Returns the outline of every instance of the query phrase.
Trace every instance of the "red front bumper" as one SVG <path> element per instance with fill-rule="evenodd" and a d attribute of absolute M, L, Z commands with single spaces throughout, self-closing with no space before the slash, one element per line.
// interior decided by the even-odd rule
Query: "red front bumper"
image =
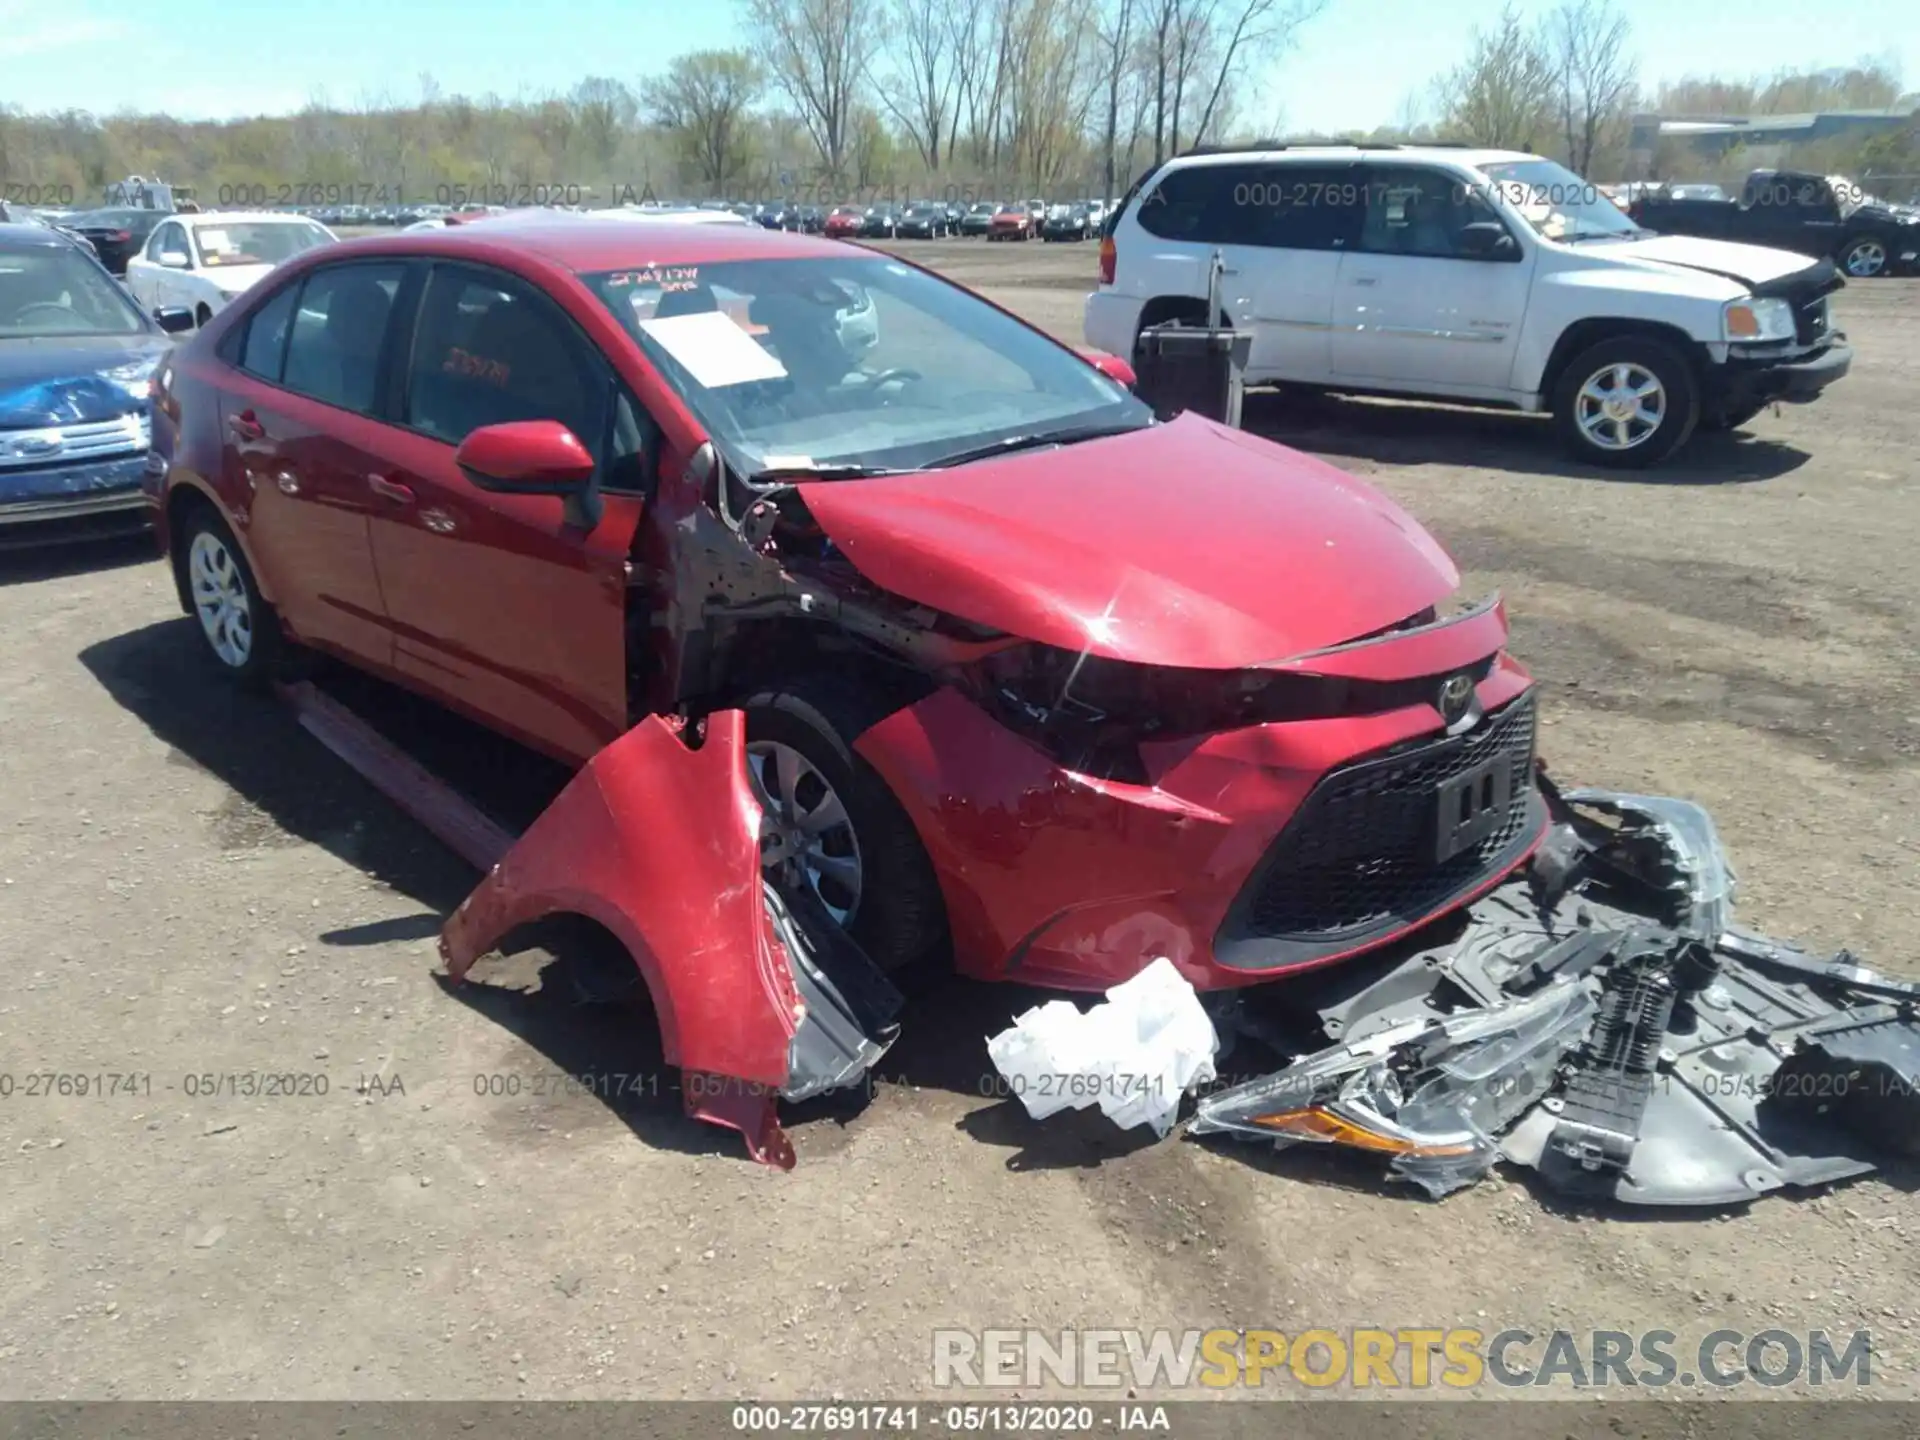
<path fill-rule="evenodd" d="M 868 730 L 855 745 L 909 811 L 940 878 L 962 974 L 1080 991 L 1105 990 L 1164 955 L 1203 991 L 1254 984 L 1373 949 L 1486 891 L 1525 860 L 1544 833 L 1544 814 L 1532 786 L 1534 701 L 1527 672 L 1501 653 L 1476 689 L 1487 718 L 1474 732 L 1508 748 L 1514 775 L 1512 819 L 1491 842 L 1446 873 L 1378 894 L 1400 834 L 1391 823 L 1368 835 L 1367 803 L 1386 793 L 1384 819 L 1406 821 L 1433 793 L 1393 797 L 1383 773 L 1424 764 L 1422 775 L 1440 774 L 1449 745 L 1436 708 L 1422 704 L 1362 717 L 1280 723 L 1141 747 L 1151 784 L 1102 781 L 1064 769 L 953 689 L 943 690 Z M 1343 844 L 1360 859 L 1325 872 L 1366 893 L 1326 895 L 1327 914 L 1301 922 L 1323 843 L 1329 853 Z M 1329 817 L 1327 796 L 1343 784 L 1345 809 Z M 1377 839 L 1379 865 L 1365 848 Z"/>

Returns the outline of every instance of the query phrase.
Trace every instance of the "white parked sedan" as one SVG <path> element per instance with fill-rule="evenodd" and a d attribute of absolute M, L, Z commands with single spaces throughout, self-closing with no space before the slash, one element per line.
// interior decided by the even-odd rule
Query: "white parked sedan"
<path fill-rule="evenodd" d="M 135 300 L 149 311 L 175 306 L 190 309 L 201 325 L 287 258 L 338 239 L 330 230 L 305 216 L 271 213 L 215 212 L 173 216 L 156 226 L 146 245 L 127 262 L 126 283 Z"/>

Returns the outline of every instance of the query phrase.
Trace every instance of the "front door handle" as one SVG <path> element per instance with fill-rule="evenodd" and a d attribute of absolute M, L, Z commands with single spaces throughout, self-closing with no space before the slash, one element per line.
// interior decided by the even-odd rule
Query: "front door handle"
<path fill-rule="evenodd" d="M 375 494 L 395 504 L 404 505 L 413 503 L 415 495 L 411 487 L 378 474 L 370 474 L 366 477 L 368 486 Z"/>
<path fill-rule="evenodd" d="M 252 410 L 249 408 L 229 417 L 228 425 L 231 431 L 240 438 L 248 440 L 257 440 L 264 437 L 265 431 Z"/>
<path fill-rule="evenodd" d="M 1353 285 L 1361 287 L 1372 287 L 1377 285 L 1378 281 L 1378 277 L 1372 276 L 1355 276 L 1351 282 Z"/>

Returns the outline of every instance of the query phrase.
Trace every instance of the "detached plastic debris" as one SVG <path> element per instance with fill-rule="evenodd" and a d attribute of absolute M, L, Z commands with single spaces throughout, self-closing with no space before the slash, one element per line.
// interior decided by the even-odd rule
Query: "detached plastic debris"
<path fill-rule="evenodd" d="M 1218 1036 L 1192 987 L 1169 960 L 1160 957 L 1132 978 L 1108 990 L 1105 1000 L 1085 1013 L 1066 1000 L 1050 1001 L 1020 1014 L 1013 1026 L 988 1040 L 988 1053 L 996 1068 L 1031 1117 L 1042 1120 L 1067 1108 L 1084 1109 L 1094 1105 L 1123 1130 L 1149 1124 L 1162 1139 L 1171 1131 L 1182 1096 L 1192 1087 L 1213 1081 Z"/>
<path fill-rule="evenodd" d="M 1561 795 L 1569 807 L 1592 809 L 1616 818 L 1619 824 L 1607 835 L 1596 824 L 1582 828 L 1602 863 L 1618 866 L 1669 897 L 1668 917 L 1673 928 L 1681 934 L 1712 943 L 1726 933 L 1737 888 L 1737 879 L 1709 812 L 1692 801 L 1589 789 L 1571 789 Z"/>
<path fill-rule="evenodd" d="M 1555 1191 L 1637 1205 L 1735 1205 L 1784 1187 L 1827 1183 L 1872 1172 L 1879 1156 L 1920 1154 L 1920 985 L 1880 975 L 1844 951 L 1827 960 L 1727 924 L 1735 880 L 1707 813 L 1685 801 L 1586 790 L 1565 792 L 1568 813 L 1541 848 L 1540 860 L 1414 946 L 1330 970 L 1318 990 L 1275 986 L 1267 998 L 1316 1011 L 1330 1044 L 1261 1079 L 1204 1096 L 1190 1130 L 1291 1144 L 1335 1143 L 1390 1158 L 1391 1169 L 1437 1196 L 1482 1178 L 1497 1159 L 1531 1168 Z"/>
<path fill-rule="evenodd" d="M 1204 1100 L 1188 1132 L 1266 1134 L 1282 1147 L 1300 1142 L 1341 1143 L 1391 1156 L 1392 1169 L 1437 1197 L 1473 1183 L 1488 1173 L 1501 1154 L 1496 1136 L 1544 1095 L 1564 1051 L 1584 1033 L 1597 1008 L 1589 992 L 1565 982 L 1527 1000 L 1496 1010 L 1469 1011 L 1441 1020 L 1411 1019 L 1353 1044 L 1310 1057 L 1269 1077 Z"/>

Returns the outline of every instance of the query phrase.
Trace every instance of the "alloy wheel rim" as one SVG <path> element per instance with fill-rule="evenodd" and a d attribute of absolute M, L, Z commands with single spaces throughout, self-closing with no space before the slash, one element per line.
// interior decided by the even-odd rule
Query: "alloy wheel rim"
<path fill-rule="evenodd" d="M 859 842 L 842 799 L 818 768 L 795 748 L 776 741 L 755 741 L 746 746 L 749 776 L 762 810 L 760 845 L 763 873 L 785 872 L 803 875 L 837 923 L 849 926 L 858 910 L 863 888 L 863 864 Z"/>
<path fill-rule="evenodd" d="M 1878 274 L 1885 264 L 1886 252 L 1878 242 L 1869 240 L 1858 243 L 1848 253 L 1846 267 L 1849 274 L 1861 278 L 1867 278 Z"/>
<path fill-rule="evenodd" d="M 251 653 L 252 623 L 250 601 L 236 561 L 229 548 L 217 536 L 203 531 L 194 537 L 189 554 L 189 582 L 195 610 L 209 644 L 222 663 L 237 669 L 245 665 Z"/>
<path fill-rule="evenodd" d="M 1605 366 L 1589 377 L 1577 393 L 1576 421 L 1585 439 L 1596 448 L 1611 451 L 1627 451 L 1645 443 L 1661 426 L 1667 414 L 1667 396 L 1663 385 L 1654 373 L 1642 365 L 1626 362 Z"/>

